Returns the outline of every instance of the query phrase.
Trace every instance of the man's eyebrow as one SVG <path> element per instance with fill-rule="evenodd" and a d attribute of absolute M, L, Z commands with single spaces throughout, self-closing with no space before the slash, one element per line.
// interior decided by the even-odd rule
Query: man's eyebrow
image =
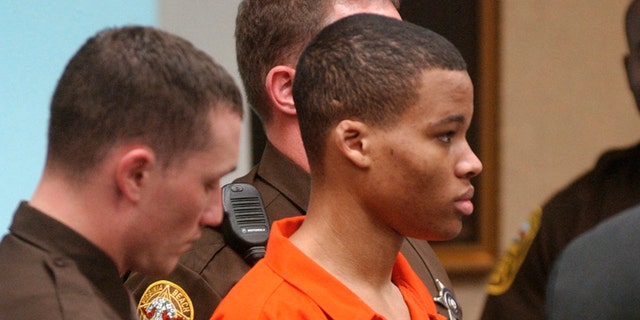
<path fill-rule="evenodd" d="M 450 115 L 438 121 L 432 123 L 431 126 L 438 126 L 447 124 L 452 123 L 465 123 L 465 117 L 462 115 Z"/>

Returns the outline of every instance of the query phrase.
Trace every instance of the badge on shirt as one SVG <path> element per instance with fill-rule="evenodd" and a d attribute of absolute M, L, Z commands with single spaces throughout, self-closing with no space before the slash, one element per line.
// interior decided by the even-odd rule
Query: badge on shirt
<path fill-rule="evenodd" d="M 159 280 L 148 286 L 141 298 L 137 308 L 138 316 L 140 320 L 194 320 L 193 305 L 191 299 L 183 289 L 175 283 L 165 280 Z"/>
<path fill-rule="evenodd" d="M 487 293 L 491 295 L 501 295 L 509 289 L 515 278 L 520 268 L 539 229 L 542 213 L 542 209 L 538 208 L 530 215 L 529 220 L 522 225 L 519 231 L 518 237 L 509 247 L 507 251 L 498 262 L 491 274 L 487 288 Z"/>
<path fill-rule="evenodd" d="M 438 303 L 447 309 L 448 313 L 448 320 L 458 320 L 462 319 L 462 310 L 460 309 L 452 290 L 446 287 L 439 279 L 434 279 L 437 285 L 439 290 L 439 295 L 433 298 L 436 303 Z"/>

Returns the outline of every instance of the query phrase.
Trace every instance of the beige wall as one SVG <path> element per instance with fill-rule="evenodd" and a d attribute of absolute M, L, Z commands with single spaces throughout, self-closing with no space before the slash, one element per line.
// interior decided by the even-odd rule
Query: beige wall
<path fill-rule="evenodd" d="M 627 86 L 622 60 L 626 50 L 623 25 L 623 16 L 627 0 L 606 1 L 564 0 L 539 0 L 525 1 L 515 0 L 502 3 L 501 90 L 501 131 L 500 136 L 502 153 L 499 157 L 501 173 L 501 222 L 504 227 L 500 239 L 503 246 L 510 238 L 509 230 L 513 230 L 532 208 L 549 197 L 552 192 L 562 187 L 578 174 L 592 166 L 599 153 L 606 148 L 625 145 L 636 141 L 639 130 L 637 113 Z"/>
<path fill-rule="evenodd" d="M 505 248 L 531 210 L 579 174 L 591 167 L 600 152 L 610 147 L 627 145 L 635 142 L 640 135 L 640 120 L 627 87 L 622 66 L 622 57 L 626 50 L 623 34 L 623 14 L 628 0 L 506 0 L 501 2 L 500 39 L 500 113 L 499 197 L 500 217 L 499 244 L 501 249 Z M 188 38 L 211 54 L 237 77 L 233 41 L 233 24 L 238 0 L 205 0 L 191 1 L 160 0 L 160 25 Z M 465 320 L 477 319 L 485 297 L 483 289 L 485 278 L 470 279 L 454 279 L 457 294 L 465 310 Z M 245 140 L 244 161 L 238 172 L 246 172 L 248 168 L 248 151 Z"/>

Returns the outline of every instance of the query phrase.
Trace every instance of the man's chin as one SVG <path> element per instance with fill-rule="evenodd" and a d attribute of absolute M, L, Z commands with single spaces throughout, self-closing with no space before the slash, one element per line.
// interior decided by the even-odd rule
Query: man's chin
<path fill-rule="evenodd" d="M 447 228 L 444 228 L 430 232 L 427 236 L 422 239 L 432 241 L 447 241 L 452 240 L 459 236 L 462 230 L 462 221 L 454 221 L 447 226 Z"/>

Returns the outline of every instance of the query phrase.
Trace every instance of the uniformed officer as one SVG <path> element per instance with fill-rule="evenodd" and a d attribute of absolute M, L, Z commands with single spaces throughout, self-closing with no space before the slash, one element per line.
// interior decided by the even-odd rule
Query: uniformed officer
<path fill-rule="evenodd" d="M 129 26 L 101 31 L 87 41 L 68 63 L 58 83 L 51 103 L 47 156 L 44 172 L 31 199 L 21 203 L 16 211 L 8 234 L 0 245 L 0 319 L 136 319 L 135 306 L 120 277 L 128 270 L 161 275 L 174 270 L 179 258 L 201 234 L 201 228 L 206 225 L 214 226 L 221 222 L 219 179 L 236 166 L 242 111 L 241 94 L 229 74 L 204 53 L 177 36 L 150 27 Z M 166 316 L 179 317 L 171 309 Z"/>
<path fill-rule="evenodd" d="M 341 19 L 322 30 L 305 50 L 297 65 L 293 88 L 293 94 L 305 149 L 311 170 L 311 192 L 306 216 L 289 218 L 274 222 L 265 256 L 234 286 L 215 311 L 212 319 L 257 319 L 262 317 L 321 319 L 446 319 L 437 313 L 433 298 L 399 251 L 408 234 L 423 239 L 445 240 L 456 236 L 461 230 L 461 216 L 473 212 L 471 178 L 480 173 L 482 166 L 464 138 L 473 114 L 473 91 L 464 60 L 452 44 L 442 37 L 421 27 L 400 20 L 397 14 L 392 18 L 374 14 L 357 14 Z M 379 3 L 367 2 L 375 8 Z"/>
<path fill-rule="evenodd" d="M 640 202 L 640 144 L 628 148 L 606 152 L 598 160 L 594 168 L 577 179 L 555 195 L 540 209 L 535 209 L 528 222 L 524 224 L 519 237 L 511 246 L 494 269 L 487 287 L 488 296 L 484 308 L 482 319 L 488 320 L 511 319 L 516 315 L 520 319 L 544 319 L 545 292 L 549 274 L 558 255 L 571 240 L 608 218 Z M 629 85 L 634 95 L 637 107 L 640 107 L 640 1 L 633 1 L 627 9 L 625 26 L 629 53 L 624 59 Z"/>

